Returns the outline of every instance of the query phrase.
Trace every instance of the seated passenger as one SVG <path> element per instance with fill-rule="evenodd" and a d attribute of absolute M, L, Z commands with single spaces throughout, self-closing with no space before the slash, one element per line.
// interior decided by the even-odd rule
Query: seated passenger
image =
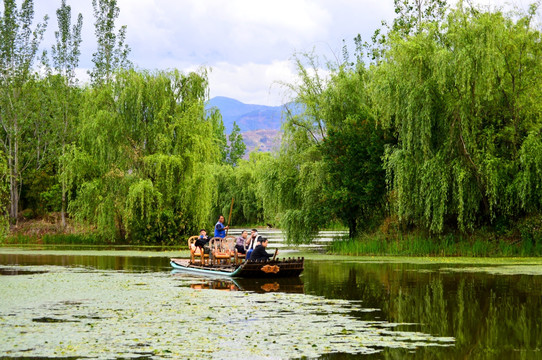
<path fill-rule="evenodd" d="M 251 231 L 251 235 L 247 240 L 247 244 L 246 248 L 247 248 L 246 258 L 249 259 L 250 259 L 251 254 L 256 246 L 257 244 L 257 238 L 259 237 L 257 229 L 252 229 Z"/>
<path fill-rule="evenodd" d="M 250 257 L 250 260 L 257 261 L 266 261 L 273 257 L 274 255 L 266 252 L 266 248 L 268 244 L 268 239 L 260 236 L 257 241 L 258 241 L 258 244 L 253 251 Z M 278 250 L 274 253 L 278 255 Z"/>
<path fill-rule="evenodd" d="M 195 244 L 194 244 L 196 248 L 204 249 L 204 253 L 209 253 L 209 249 L 208 244 L 210 240 L 206 233 L 206 231 L 205 229 L 201 229 L 199 238 L 196 240 Z"/>
<path fill-rule="evenodd" d="M 247 243 L 247 237 L 248 235 L 246 230 L 243 230 L 242 234 L 236 239 L 236 243 L 235 248 L 237 249 L 238 253 L 245 254 L 246 254 L 246 249 L 245 247 Z"/>

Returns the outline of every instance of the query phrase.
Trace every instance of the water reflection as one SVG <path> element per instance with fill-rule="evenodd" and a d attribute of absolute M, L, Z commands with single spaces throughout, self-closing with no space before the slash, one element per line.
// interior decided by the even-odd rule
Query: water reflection
<path fill-rule="evenodd" d="M 438 271 L 438 266 L 403 264 L 335 264 L 328 262 L 319 262 L 316 266 L 306 265 L 304 276 L 306 292 L 328 296 L 333 298 L 362 299 L 364 306 L 381 308 L 380 317 L 394 323 L 416 323 L 414 330 L 441 336 L 453 336 L 456 340 L 455 348 L 444 350 L 432 347 L 421 348 L 415 352 L 385 348 L 382 354 L 386 358 L 428 358 L 451 359 L 463 358 L 476 359 L 494 358 L 505 359 L 535 359 L 542 358 L 542 276 L 510 276 L 464 273 L 446 273 Z M 348 354 L 323 355 L 322 359 L 351 359 L 356 357 Z"/>
<path fill-rule="evenodd" d="M 472 359 L 537 359 L 542 357 L 542 276 L 530 275 L 498 275 L 446 270 L 452 267 L 448 264 L 373 263 L 306 260 L 304 272 L 300 278 L 271 280 L 245 279 L 211 279 L 188 275 L 174 274 L 172 278 L 183 277 L 183 285 L 202 290 L 248 291 L 258 293 L 292 293 L 316 295 L 329 299 L 339 299 L 360 301 L 364 309 L 375 309 L 370 312 L 352 312 L 353 316 L 365 321 L 385 321 L 398 324 L 408 324 L 395 327 L 392 331 L 416 331 L 440 337 L 452 337 L 456 340 L 453 348 L 421 347 L 415 350 L 384 348 L 376 355 L 364 354 L 363 358 L 376 358 L 399 359 L 405 358 L 422 359 L 428 358 L 445 359 L 467 358 Z M 3 270 L 5 275 L 12 274 L 14 270 L 22 276 L 25 268 L 16 268 L 16 265 L 39 265 L 80 266 L 106 270 L 119 270 L 127 272 L 170 272 L 168 257 L 96 256 L 74 255 L 42 255 L 0 254 L 0 264 L 9 266 Z M 321 359 L 355 359 L 363 356 L 341 353 L 321 355 Z"/>
<path fill-rule="evenodd" d="M 119 270 L 133 272 L 162 271 L 171 269 L 168 257 L 124 256 L 116 256 L 112 255 L 104 256 L 78 255 L 75 251 L 73 255 L 26 254 L 0 254 L 0 264 L 7 265 L 30 266 L 48 265 L 63 266 L 67 266 L 88 267 L 101 270 Z"/>
<path fill-rule="evenodd" d="M 219 278 L 200 278 L 182 271 L 177 270 L 173 270 L 171 274 L 186 279 L 190 279 L 186 286 L 198 290 L 214 290 L 237 291 L 248 291 L 258 293 L 280 292 L 285 293 L 293 293 L 304 294 L 304 288 L 303 280 L 299 277 L 289 278 L 265 279 Z"/>
<path fill-rule="evenodd" d="M 297 293 L 301 294 L 304 293 L 304 284 L 302 278 L 296 277 L 292 278 L 263 279 L 235 279 L 235 281 L 238 285 L 240 289 L 246 291 L 250 291 L 258 293 L 276 292 L 293 293 Z"/>
<path fill-rule="evenodd" d="M 6 276 L 25 275 L 39 274 L 46 273 L 46 271 L 32 271 L 19 268 L 0 267 L 0 275 Z"/>
<path fill-rule="evenodd" d="M 238 291 L 239 289 L 233 281 L 229 280 L 210 280 L 189 284 L 190 288 L 197 290 L 217 290 L 234 291 Z"/>

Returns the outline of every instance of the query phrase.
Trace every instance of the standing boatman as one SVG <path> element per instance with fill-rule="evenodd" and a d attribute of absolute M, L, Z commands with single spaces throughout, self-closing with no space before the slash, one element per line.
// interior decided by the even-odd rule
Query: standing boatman
<path fill-rule="evenodd" d="M 224 226 L 224 222 L 225 220 L 223 215 L 220 215 L 218 221 L 215 226 L 214 235 L 216 237 L 224 238 L 226 235 L 226 230 L 229 229 L 229 226 Z"/>

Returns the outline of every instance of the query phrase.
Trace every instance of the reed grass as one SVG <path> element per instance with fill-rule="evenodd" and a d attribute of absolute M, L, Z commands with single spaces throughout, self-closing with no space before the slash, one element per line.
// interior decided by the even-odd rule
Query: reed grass
<path fill-rule="evenodd" d="M 0 245 L 33 245 L 37 244 L 50 245 L 109 245 L 111 242 L 107 242 L 92 234 L 46 234 L 40 237 L 20 234 L 15 234 L 6 237 L 0 240 Z"/>
<path fill-rule="evenodd" d="M 333 254 L 367 256 L 375 255 L 410 256 L 454 256 L 477 257 L 516 256 L 542 256 L 542 241 L 537 242 L 522 240 L 514 242 L 504 239 L 491 240 L 485 239 L 468 239 L 461 237 L 456 238 L 450 235 L 440 238 L 423 236 L 418 234 L 402 235 L 390 240 L 381 234 L 363 235 L 356 239 L 336 240 L 330 244 L 328 251 Z"/>

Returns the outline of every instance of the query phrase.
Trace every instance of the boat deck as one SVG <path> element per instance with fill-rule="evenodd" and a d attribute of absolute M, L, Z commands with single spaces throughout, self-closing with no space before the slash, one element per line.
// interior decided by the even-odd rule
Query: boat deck
<path fill-rule="evenodd" d="M 285 277 L 292 277 L 300 275 L 304 268 L 304 258 L 292 258 L 262 262 L 258 261 L 247 261 L 241 264 L 223 264 L 211 265 L 191 264 L 189 259 L 172 258 L 170 262 L 173 268 L 186 271 L 212 275 L 236 277 L 268 278 Z"/>

